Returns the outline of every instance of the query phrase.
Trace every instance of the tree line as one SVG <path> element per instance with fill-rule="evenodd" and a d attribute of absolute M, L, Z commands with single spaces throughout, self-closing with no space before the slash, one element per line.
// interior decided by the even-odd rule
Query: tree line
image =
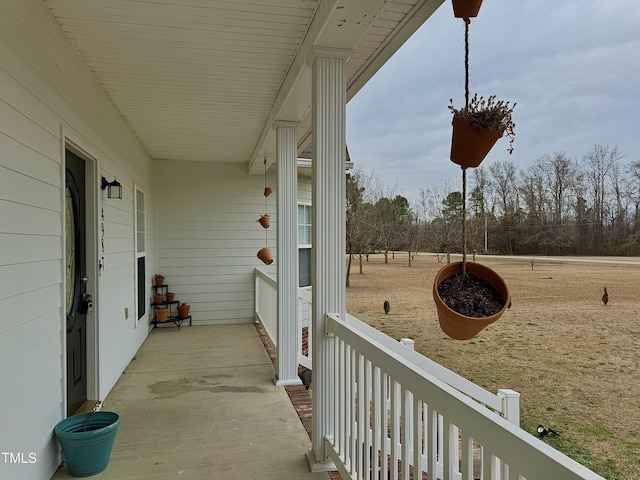
<path fill-rule="evenodd" d="M 640 160 L 624 163 L 622 153 L 618 148 L 596 144 L 579 161 L 570 159 L 563 151 L 543 155 L 527 168 L 519 168 L 513 161 L 503 160 L 468 171 L 470 184 L 467 202 L 468 251 L 477 253 L 580 255 L 640 255 Z M 346 244 L 350 259 L 356 258 L 360 260 L 373 251 L 383 251 L 386 259 L 390 251 L 401 250 L 413 253 L 421 250 L 452 253 L 461 251 L 462 193 L 448 181 L 421 190 L 418 199 L 412 202 L 382 185 L 374 175 L 367 175 L 359 168 L 347 174 Z"/>

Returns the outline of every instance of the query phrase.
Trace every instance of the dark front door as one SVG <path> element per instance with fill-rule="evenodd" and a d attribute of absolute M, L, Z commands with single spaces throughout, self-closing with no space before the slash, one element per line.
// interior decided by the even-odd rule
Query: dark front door
<path fill-rule="evenodd" d="M 87 398 L 86 365 L 86 316 L 87 304 L 84 298 L 86 283 L 86 268 L 85 199 L 85 164 L 82 159 L 66 150 L 65 221 L 66 278 L 65 293 L 67 352 L 67 415 L 73 415 Z"/>

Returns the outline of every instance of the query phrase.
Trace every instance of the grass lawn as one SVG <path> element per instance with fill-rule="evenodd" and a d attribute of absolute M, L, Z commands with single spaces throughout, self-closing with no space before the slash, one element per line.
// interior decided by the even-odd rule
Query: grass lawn
<path fill-rule="evenodd" d="M 433 254 L 418 255 L 410 268 L 406 252 L 384 264 L 384 255 L 371 255 L 363 265 L 363 274 L 359 274 L 356 258 L 351 270 L 351 287 L 347 288 L 347 312 L 394 338 L 413 337 L 417 351 L 494 393 L 500 388 L 510 388 L 521 393 L 521 427 L 534 435 L 539 423 L 560 433 L 559 438 L 545 437 L 548 443 L 608 479 L 640 479 L 640 379 L 638 375 L 640 356 L 640 264 L 631 265 L 600 263 L 564 263 L 536 257 L 532 268 L 530 258 L 521 260 L 478 258 L 503 276 L 512 294 L 512 307 L 501 319 L 470 340 L 461 341 L 449 339 L 440 329 L 432 296 L 433 278 L 441 265 Z M 606 307 L 601 300 L 605 284 L 610 296 Z M 390 304 L 389 314 L 385 315 L 382 304 L 387 299 Z M 640 262 L 639 258 L 613 258 L 617 260 Z"/>

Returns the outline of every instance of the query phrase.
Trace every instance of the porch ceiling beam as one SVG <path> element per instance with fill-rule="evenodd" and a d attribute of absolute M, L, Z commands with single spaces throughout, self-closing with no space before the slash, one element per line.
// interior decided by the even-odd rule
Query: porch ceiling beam
<path fill-rule="evenodd" d="M 320 45 L 324 47 L 352 49 L 366 32 L 370 25 L 384 8 L 388 0 L 370 0 L 366 2 L 346 2 L 342 3 L 338 0 L 320 0 L 314 17 L 279 90 L 249 162 L 249 174 L 257 174 L 263 172 L 265 155 L 267 159 L 267 168 L 275 161 L 273 124 L 276 120 L 299 121 L 309 112 L 311 105 L 311 77 L 307 62 L 314 46 Z"/>

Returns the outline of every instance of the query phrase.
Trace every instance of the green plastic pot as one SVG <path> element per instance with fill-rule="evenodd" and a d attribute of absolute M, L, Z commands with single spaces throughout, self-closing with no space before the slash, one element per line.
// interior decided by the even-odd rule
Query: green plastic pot
<path fill-rule="evenodd" d="M 92 413 L 85 413 L 71 416 L 57 424 L 54 430 L 62 449 L 70 475 L 77 477 L 87 477 L 95 475 L 105 470 L 108 465 L 117 430 L 120 424 L 120 417 L 116 413 L 104 411 Z"/>

